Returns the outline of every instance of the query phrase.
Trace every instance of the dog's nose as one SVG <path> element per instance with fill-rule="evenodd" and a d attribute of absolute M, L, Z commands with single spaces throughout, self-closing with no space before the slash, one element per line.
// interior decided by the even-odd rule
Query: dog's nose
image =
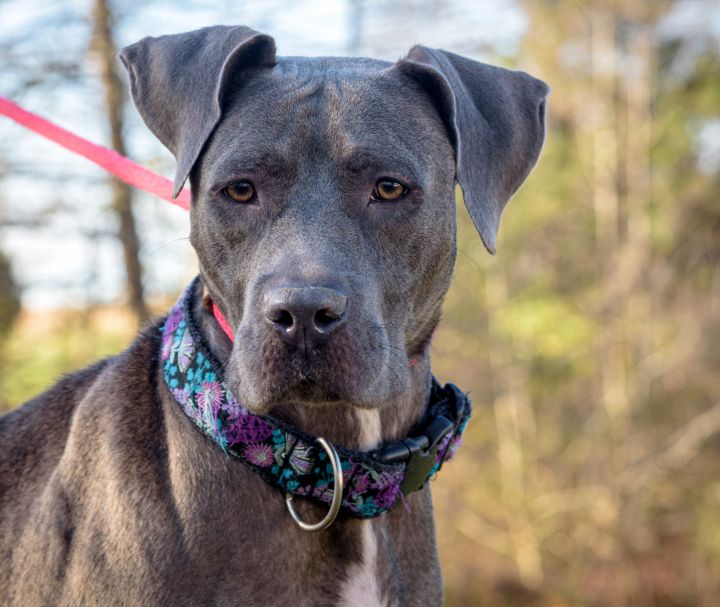
<path fill-rule="evenodd" d="M 286 343 L 306 351 L 317 347 L 344 323 L 347 300 L 347 296 L 336 289 L 321 287 L 276 287 L 266 294 L 264 312 L 266 320 L 277 330 Z"/>

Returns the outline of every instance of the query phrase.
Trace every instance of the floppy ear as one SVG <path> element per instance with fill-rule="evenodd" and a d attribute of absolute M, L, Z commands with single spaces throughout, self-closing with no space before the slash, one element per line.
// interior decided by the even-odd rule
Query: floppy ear
<path fill-rule="evenodd" d="M 177 163 L 173 192 L 173 198 L 178 195 L 209 136 L 221 118 L 223 94 L 237 79 L 245 68 L 270 67 L 275 64 L 275 46 L 273 38 L 242 26 L 215 26 L 181 34 L 146 38 L 121 50 L 120 57 L 129 73 L 133 100 L 146 125 L 175 156 Z"/>
<path fill-rule="evenodd" d="M 538 158 L 544 139 L 545 98 L 550 90 L 545 83 L 524 73 L 491 66 L 444 51 L 415 45 L 406 57 L 396 64 L 397 68 L 419 81 L 436 103 L 450 133 L 456 156 L 456 177 L 462 188 L 466 206 L 488 251 L 495 253 L 496 237 L 501 213 L 507 202 L 523 182 Z"/>

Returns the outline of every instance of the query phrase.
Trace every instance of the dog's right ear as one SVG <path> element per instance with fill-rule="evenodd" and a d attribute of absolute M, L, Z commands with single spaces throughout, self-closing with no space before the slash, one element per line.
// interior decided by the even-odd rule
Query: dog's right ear
<path fill-rule="evenodd" d="M 175 156 L 177 163 L 173 192 L 173 198 L 178 195 L 201 151 L 221 117 L 223 95 L 231 83 L 236 83 L 245 68 L 272 67 L 275 63 L 275 46 L 273 38 L 242 26 L 215 26 L 181 34 L 146 38 L 123 49 L 119 56 L 129 73 L 133 100 L 146 125 Z"/>

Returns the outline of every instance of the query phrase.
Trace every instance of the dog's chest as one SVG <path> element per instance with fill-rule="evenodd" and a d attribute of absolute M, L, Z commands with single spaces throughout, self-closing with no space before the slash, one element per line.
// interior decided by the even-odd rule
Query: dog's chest
<path fill-rule="evenodd" d="M 362 521 L 361 538 L 362 545 L 361 554 L 361 561 L 349 568 L 347 578 L 342 587 L 340 604 L 344 607 L 393 607 L 399 604 L 391 585 L 381 578 L 378 557 L 378 540 L 372 521 Z"/>

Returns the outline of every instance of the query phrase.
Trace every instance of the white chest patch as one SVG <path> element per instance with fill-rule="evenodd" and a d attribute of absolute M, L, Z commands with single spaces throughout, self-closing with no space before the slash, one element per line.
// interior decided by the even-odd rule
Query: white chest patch
<path fill-rule="evenodd" d="M 361 521 L 361 538 L 362 546 L 360 563 L 352 566 L 342 587 L 340 607 L 390 607 L 392 603 L 381 595 L 377 573 L 378 561 L 377 557 L 378 553 L 377 537 L 373 531 L 373 519 Z M 381 440 L 381 430 L 380 415 L 377 410 L 363 409 L 357 409 L 356 414 L 360 430 L 359 441 L 359 449 L 364 450 L 370 450 L 378 446 Z"/>
<path fill-rule="evenodd" d="M 362 559 L 360 563 L 352 566 L 342 589 L 340 605 L 344 607 L 389 607 L 390 603 L 382 596 L 379 588 L 377 572 L 377 540 L 372 528 L 373 520 L 368 520 L 361 523 Z"/>
<path fill-rule="evenodd" d="M 379 411 L 372 409 L 356 409 L 355 414 L 357 419 L 359 431 L 359 450 L 370 450 L 379 446 L 381 438 L 381 424 Z"/>

